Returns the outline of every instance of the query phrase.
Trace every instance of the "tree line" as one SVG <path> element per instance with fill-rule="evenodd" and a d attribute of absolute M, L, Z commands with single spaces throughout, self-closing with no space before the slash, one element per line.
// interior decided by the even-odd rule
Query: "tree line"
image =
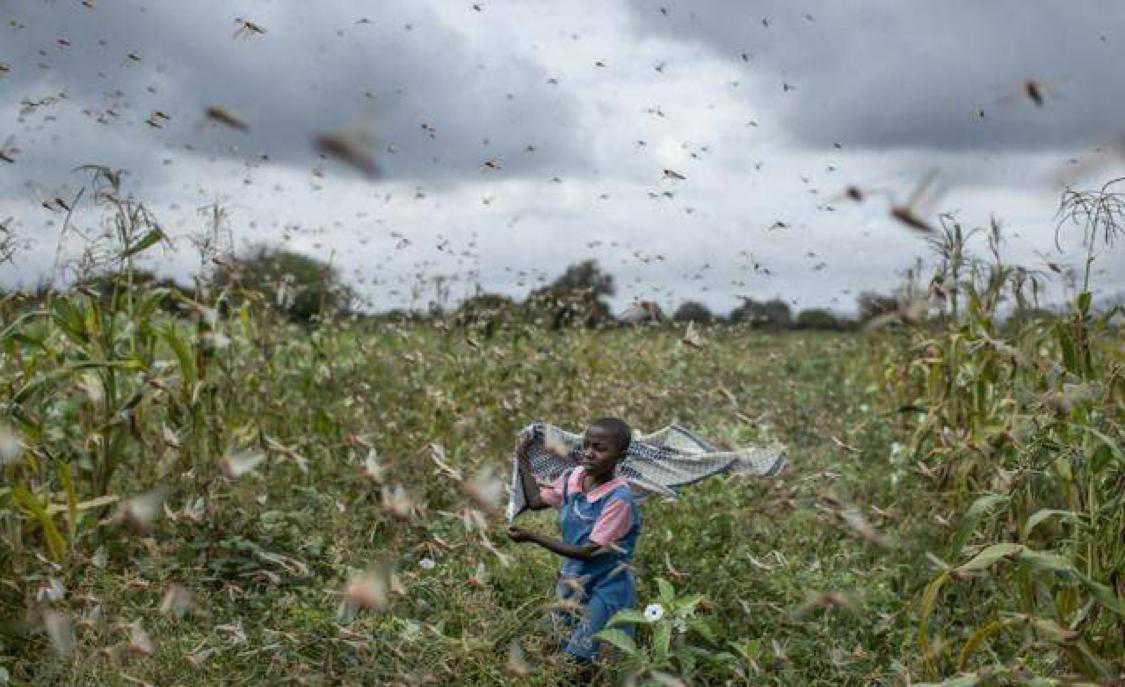
<path fill-rule="evenodd" d="M 898 296 L 863 291 L 857 298 L 857 314 L 851 318 L 821 307 L 795 311 L 782 299 L 757 300 L 746 297 L 726 314 L 716 313 L 701 301 L 684 300 L 670 315 L 654 302 L 641 301 L 614 316 L 606 299 L 616 293 L 615 279 L 591 259 L 570 265 L 553 281 L 532 291 L 521 301 L 501 294 L 478 293 L 449 310 L 443 302 L 431 301 L 425 310 L 397 309 L 374 313 L 365 311 L 358 293 L 344 282 L 336 267 L 298 252 L 258 245 L 238 256 L 218 259 L 207 275 L 197 278 L 191 287 L 141 269 L 125 274 L 103 272 L 83 278 L 75 287 L 109 298 L 133 289 L 165 288 L 182 297 L 164 300 L 168 309 L 177 312 L 184 302 L 199 298 L 201 289 L 224 294 L 219 302 L 232 307 L 250 298 L 297 323 L 310 324 L 341 316 L 380 320 L 440 320 L 455 325 L 476 327 L 488 334 L 511 324 L 528 323 L 552 329 L 653 324 L 672 322 L 705 325 L 741 325 L 768 330 L 849 330 L 901 309 Z M 22 298 L 38 299 L 34 293 Z"/>

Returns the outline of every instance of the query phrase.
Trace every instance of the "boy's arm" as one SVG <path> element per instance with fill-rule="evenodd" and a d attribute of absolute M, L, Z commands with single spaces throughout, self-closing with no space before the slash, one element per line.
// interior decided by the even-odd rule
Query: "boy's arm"
<path fill-rule="evenodd" d="M 552 507 L 540 496 L 540 488 L 533 475 L 527 450 L 531 440 L 530 436 L 517 439 L 516 452 L 524 497 L 528 507 L 532 510 L 541 510 Z"/>
<path fill-rule="evenodd" d="M 514 527 L 509 527 L 509 536 L 515 541 L 530 541 L 560 556 L 586 561 L 592 560 L 598 556 L 608 552 L 608 547 L 603 547 L 593 542 L 580 546 L 571 545 L 559 540 L 550 538 L 534 532 Z"/>

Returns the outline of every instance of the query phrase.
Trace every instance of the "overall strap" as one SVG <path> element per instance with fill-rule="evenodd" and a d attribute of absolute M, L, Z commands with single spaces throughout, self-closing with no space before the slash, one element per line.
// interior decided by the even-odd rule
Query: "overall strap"
<path fill-rule="evenodd" d="M 571 473 L 573 472 L 573 467 L 564 471 L 562 475 L 563 483 L 563 504 L 565 504 L 567 499 L 568 493 L 568 487 Z"/>

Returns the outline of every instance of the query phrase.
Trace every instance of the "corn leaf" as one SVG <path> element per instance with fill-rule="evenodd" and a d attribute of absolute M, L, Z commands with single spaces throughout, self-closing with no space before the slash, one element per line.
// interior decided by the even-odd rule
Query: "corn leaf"
<path fill-rule="evenodd" d="M 66 541 L 55 525 L 47 510 L 39 500 L 22 485 L 16 485 L 12 491 L 12 497 L 21 508 L 40 525 L 43 530 L 49 552 L 56 561 L 62 560 L 66 549 Z"/>
<path fill-rule="evenodd" d="M 957 556 L 974 532 L 984 516 L 996 506 L 1007 501 L 1009 497 L 1005 494 L 987 494 L 975 500 L 966 512 L 952 540 L 950 552 L 951 556 Z"/>
<path fill-rule="evenodd" d="M 1072 511 L 1067 510 L 1047 509 L 1040 509 L 1028 518 L 1021 531 L 1021 539 L 1026 541 L 1036 526 L 1050 518 L 1057 516 L 1063 519 L 1075 522 L 1080 522 L 1080 517 Z"/>
<path fill-rule="evenodd" d="M 154 227 L 140 239 L 122 253 L 122 257 L 130 257 L 147 249 L 155 244 L 165 238 L 165 235 L 159 227 Z"/>

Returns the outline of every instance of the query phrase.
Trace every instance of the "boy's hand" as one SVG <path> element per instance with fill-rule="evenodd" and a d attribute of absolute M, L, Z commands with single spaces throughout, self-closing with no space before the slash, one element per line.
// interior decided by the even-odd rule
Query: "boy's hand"
<path fill-rule="evenodd" d="M 510 539 L 515 542 L 523 542 L 530 541 L 533 537 L 532 533 L 517 526 L 509 526 L 507 532 Z"/>
<path fill-rule="evenodd" d="M 527 450 L 533 442 L 534 438 L 533 434 L 529 433 L 517 437 L 515 445 L 515 452 L 518 458 L 527 458 Z"/>

